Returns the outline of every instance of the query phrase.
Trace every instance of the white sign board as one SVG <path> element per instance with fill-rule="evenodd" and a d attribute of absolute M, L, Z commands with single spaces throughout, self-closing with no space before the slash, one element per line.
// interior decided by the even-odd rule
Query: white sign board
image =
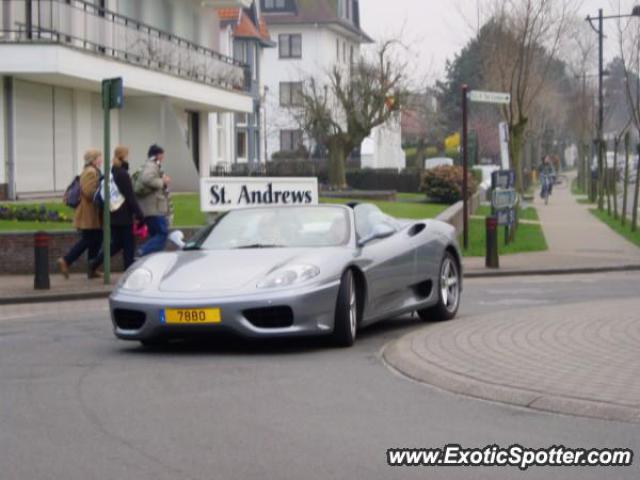
<path fill-rule="evenodd" d="M 511 95 L 507 93 L 494 92 L 480 91 L 471 91 L 468 95 L 469 100 L 473 102 L 480 103 L 505 104 L 509 104 L 511 101 Z"/>
<path fill-rule="evenodd" d="M 509 170 L 510 165 L 509 136 L 509 130 L 507 122 L 503 122 L 499 124 L 500 152 L 501 150 L 501 164 L 503 170 Z"/>
<path fill-rule="evenodd" d="M 213 177 L 201 179 L 200 193 L 201 201 L 201 211 L 206 212 L 223 212 L 243 208 L 275 206 L 294 206 L 317 205 L 319 201 L 318 178 L 298 178 L 288 177 L 278 178 L 256 177 Z"/>
<path fill-rule="evenodd" d="M 494 189 L 492 196 L 492 207 L 496 210 L 500 210 L 512 208 L 516 206 L 518 201 L 518 197 L 517 192 L 513 189 Z"/>

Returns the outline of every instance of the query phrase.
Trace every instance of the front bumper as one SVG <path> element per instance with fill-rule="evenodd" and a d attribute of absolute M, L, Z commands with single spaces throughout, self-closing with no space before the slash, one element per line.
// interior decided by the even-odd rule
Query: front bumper
<path fill-rule="evenodd" d="M 265 291 L 255 295 L 181 299 L 177 298 L 154 298 L 118 291 L 114 292 L 109 299 L 110 311 L 115 334 L 119 339 L 139 341 L 150 340 L 160 337 L 206 335 L 226 332 L 252 338 L 276 338 L 298 336 L 324 335 L 333 331 L 335 310 L 339 286 L 337 282 L 327 285 L 282 291 Z M 183 308 L 187 309 L 210 308 L 220 308 L 222 320 L 220 324 L 210 325 L 168 325 L 163 322 L 163 311 L 168 308 Z M 244 314 L 247 310 L 287 306 L 293 311 L 293 325 L 282 328 L 260 328 L 251 323 Z M 132 329 L 121 328 L 116 320 L 115 310 L 124 310 L 138 312 L 144 314 L 144 322 L 140 328 Z"/>

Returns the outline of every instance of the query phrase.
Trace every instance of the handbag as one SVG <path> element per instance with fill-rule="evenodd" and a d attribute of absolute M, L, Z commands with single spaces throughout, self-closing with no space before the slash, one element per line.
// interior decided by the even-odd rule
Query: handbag
<path fill-rule="evenodd" d="M 120 209 L 125 202 L 125 198 L 120 192 L 113 176 L 111 176 L 110 181 L 110 211 L 115 212 Z M 104 207 L 104 197 L 103 190 L 104 192 L 105 179 L 103 179 L 99 185 L 98 191 L 96 192 L 95 201 L 102 207 Z"/>

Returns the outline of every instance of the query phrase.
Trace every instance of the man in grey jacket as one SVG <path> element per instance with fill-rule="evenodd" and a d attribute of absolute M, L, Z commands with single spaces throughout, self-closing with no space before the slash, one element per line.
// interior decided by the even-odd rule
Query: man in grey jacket
<path fill-rule="evenodd" d="M 134 187 L 138 202 L 145 216 L 145 222 L 149 230 L 150 239 L 138 250 L 141 257 L 165 250 L 169 232 L 169 220 L 170 210 L 169 187 L 172 179 L 163 172 L 162 165 L 165 157 L 164 150 L 159 146 L 154 144 L 149 148 L 148 159 L 136 180 Z"/>

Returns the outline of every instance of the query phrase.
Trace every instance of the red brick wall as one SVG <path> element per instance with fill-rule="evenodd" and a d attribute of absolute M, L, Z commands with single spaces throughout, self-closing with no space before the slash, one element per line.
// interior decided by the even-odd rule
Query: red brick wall
<path fill-rule="evenodd" d="M 0 234 L 0 275 L 11 275 L 16 274 L 29 275 L 34 273 L 34 232 L 30 233 L 6 233 Z M 74 232 L 50 232 L 49 263 L 50 273 L 57 272 L 56 260 L 66 254 L 79 238 L 78 233 Z M 72 272 L 85 272 L 87 267 L 86 254 L 83 258 L 79 259 L 72 268 Z M 113 271 L 122 271 L 122 255 L 114 257 Z M 194 233 L 196 229 L 183 229 L 187 238 Z"/>

